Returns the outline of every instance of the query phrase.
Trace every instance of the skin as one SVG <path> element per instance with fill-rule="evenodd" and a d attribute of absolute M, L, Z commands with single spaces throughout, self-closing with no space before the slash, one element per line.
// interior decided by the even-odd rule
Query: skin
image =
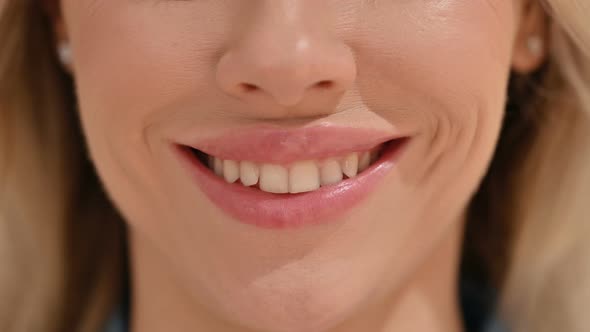
<path fill-rule="evenodd" d="M 91 157 L 108 192 L 129 225 L 133 291 L 131 321 L 133 331 L 261 331 L 284 332 L 309 331 L 462 331 L 456 285 L 465 208 L 489 165 L 499 132 L 510 69 L 526 73 L 540 65 L 542 57 L 526 50 L 526 38 L 533 34 L 545 35 L 542 10 L 534 3 L 500 0 L 369 0 L 205 0 L 201 1 L 111 0 L 63 0 L 54 17 L 57 38 L 71 43 L 74 61 L 68 69 L 75 78 L 82 124 Z M 189 178 L 165 142 L 181 135 L 198 133 L 201 137 L 255 123 L 272 123 L 288 127 L 327 123 L 399 130 L 412 138 L 397 167 L 370 196 L 336 223 L 286 231 L 263 230 L 237 223 L 213 205 Z M 259 85 L 256 92 L 237 89 L 243 82 Z M 332 79 L 333 86 L 321 89 L 314 83 Z"/>

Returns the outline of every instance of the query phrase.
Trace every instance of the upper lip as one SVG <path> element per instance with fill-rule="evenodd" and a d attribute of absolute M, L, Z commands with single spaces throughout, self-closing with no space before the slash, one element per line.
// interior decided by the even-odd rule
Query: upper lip
<path fill-rule="evenodd" d="M 181 144 L 221 159 L 238 160 L 244 160 L 262 163 L 285 164 L 302 160 L 319 159 L 342 155 L 347 153 L 367 151 L 383 143 L 400 137 L 400 135 L 389 131 L 352 127 L 345 127 L 325 124 L 310 127 L 294 128 L 288 129 L 270 126 L 256 126 L 230 130 L 219 135 Z"/>

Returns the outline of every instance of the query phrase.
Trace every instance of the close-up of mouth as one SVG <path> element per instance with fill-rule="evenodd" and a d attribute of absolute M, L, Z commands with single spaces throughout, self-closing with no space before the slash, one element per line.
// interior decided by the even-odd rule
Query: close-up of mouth
<path fill-rule="evenodd" d="M 335 143 L 346 135 L 346 130 L 321 133 L 307 133 L 303 136 L 273 134 L 275 139 L 269 141 L 268 132 L 248 137 L 229 136 L 216 141 L 193 145 L 175 144 L 176 150 L 201 189 L 211 201 L 235 219 L 248 224 L 269 228 L 287 228 L 329 221 L 351 208 L 368 196 L 395 165 L 399 153 L 408 141 L 407 137 L 392 137 L 349 131 L 349 138 L 361 134 L 353 143 L 348 139 Z M 259 148 L 255 149 L 244 147 L 239 142 Z M 317 144 L 308 144 L 311 140 Z"/>
<path fill-rule="evenodd" d="M 384 1 L 352 0 L 308 1 L 280 0 L 166 1 L 110 0 L 0 0 L 0 332 L 46 331 L 121 332 L 357 332 L 590 332 L 590 318 L 584 309 L 590 297 L 590 99 L 590 0 Z"/>

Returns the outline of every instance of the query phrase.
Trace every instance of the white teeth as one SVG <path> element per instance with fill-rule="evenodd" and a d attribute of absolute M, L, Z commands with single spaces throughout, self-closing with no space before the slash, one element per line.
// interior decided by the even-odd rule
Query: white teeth
<path fill-rule="evenodd" d="M 342 162 L 342 170 L 344 174 L 350 178 L 351 178 L 357 175 L 358 171 L 358 153 L 352 153 L 348 155 L 347 155 Z"/>
<path fill-rule="evenodd" d="M 217 158 L 213 158 L 213 169 L 215 174 L 221 177 L 223 177 L 223 162 L 222 160 Z"/>
<path fill-rule="evenodd" d="M 371 160 L 370 161 L 371 157 L 370 152 L 365 152 L 360 154 L 358 164 L 358 172 L 361 172 L 368 168 L 370 164 Z"/>
<path fill-rule="evenodd" d="M 255 185 L 258 181 L 260 172 L 259 167 L 255 164 L 251 162 L 245 161 L 240 162 L 240 179 L 241 183 L 245 186 L 251 186 Z"/>
<path fill-rule="evenodd" d="M 366 169 L 378 158 L 378 149 L 358 153 L 350 153 L 344 157 L 327 159 L 320 161 L 311 160 L 296 162 L 287 166 L 272 164 L 259 164 L 249 161 L 224 160 L 209 156 L 207 163 L 214 173 L 229 183 L 234 183 L 239 180 L 243 186 L 253 186 L 257 184 L 259 189 L 266 192 L 279 194 L 290 193 L 302 193 L 316 190 L 323 186 L 333 185 L 342 181 L 345 175 L 350 179 Z"/>
<path fill-rule="evenodd" d="M 334 159 L 326 160 L 321 167 L 320 172 L 320 177 L 321 185 L 323 186 L 335 184 L 342 181 L 343 177 L 342 168 L 341 170 L 340 162 Z"/>
<path fill-rule="evenodd" d="M 289 172 L 289 193 L 299 193 L 311 191 L 318 189 L 320 186 L 320 176 L 318 167 L 315 161 L 304 161 L 293 164 Z"/>
<path fill-rule="evenodd" d="M 278 165 L 267 164 L 263 164 L 260 169 L 260 181 L 259 185 L 261 190 L 272 193 L 289 193 L 289 187 L 288 183 L 289 177 L 289 173 L 288 169 L 282 166 Z"/>
<path fill-rule="evenodd" d="M 231 160 L 224 160 L 223 163 L 223 172 L 225 180 L 229 183 L 232 183 L 236 181 L 240 178 L 240 171 L 238 162 Z"/>

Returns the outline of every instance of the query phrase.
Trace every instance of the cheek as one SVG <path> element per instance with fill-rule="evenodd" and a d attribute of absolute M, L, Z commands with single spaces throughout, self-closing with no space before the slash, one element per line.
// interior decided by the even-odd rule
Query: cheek
<path fill-rule="evenodd" d="M 442 159 L 444 166 L 472 165 L 475 171 L 483 172 L 485 163 L 491 155 L 502 118 L 515 22 L 514 4 L 510 1 L 475 1 L 404 1 L 395 5 L 384 5 L 368 12 L 354 41 L 359 61 L 359 90 L 365 102 L 395 123 L 405 123 L 422 137 L 422 150 L 410 165 L 421 165 L 421 171 L 416 169 L 408 170 L 416 181 L 428 179 L 433 173 L 448 176 L 448 172 L 431 172 Z"/>
<path fill-rule="evenodd" d="M 74 55 L 74 67 L 81 118 L 91 155 L 103 180 L 116 197 L 115 202 L 125 202 L 124 212 L 132 210 L 130 220 L 146 220 L 153 211 L 167 211 L 157 204 L 165 205 L 167 200 L 156 175 L 160 172 L 152 154 L 155 142 L 153 134 L 161 117 L 183 105 L 200 105 L 193 100 L 202 100 L 205 92 L 210 91 L 214 73 L 211 62 L 223 38 L 226 17 L 210 17 L 209 13 L 223 13 L 221 9 L 201 8 L 188 9 L 161 3 L 148 4 L 144 1 L 105 0 L 103 5 L 91 0 L 66 0 L 64 8 Z M 131 197 L 140 197 L 154 203 L 150 212 L 140 201 L 135 202 Z M 192 108 L 191 112 L 200 111 Z"/>
<path fill-rule="evenodd" d="M 446 101 L 450 97 L 462 98 L 470 94 L 474 97 L 485 97 L 490 91 L 498 89 L 498 85 L 503 83 L 509 68 L 513 39 L 515 31 L 514 6 L 510 1 L 499 2 L 493 10 L 488 1 L 443 1 L 444 5 L 435 5 L 440 1 L 410 1 L 392 8 L 378 7 L 379 14 L 370 11 L 366 14 L 371 16 L 363 19 L 353 42 L 359 53 L 358 59 L 362 61 L 361 66 L 372 70 L 370 75 L 360 75 L 361 78 L 376 79 L 382 82 L 389 81 L 388 85 L 396 90 L 404 89 L 430 95 L 434 98 Z"/>
<path fill-rule="evenodd" d="M 152 112 L 157 108 L 173 107 L 172 100 L 179 101 L 179 91 L 186 93 L 185 98 L 198 98 L 200 92 L 204 91 L 214 74 L 212 63 L 216 51 L 220 49 L 227 17 L 210 18 L 204 14 L 213 12 L 218 13 L 223 11 L 219 9 L 191 9 L 158 3 L 150 5 L 137 1 L 109 1 L 108 5 L 90 10 L 81 5 L 72 5 L 72 34 L 70 38 L 75 52 L 75 67 L 78 80 L 80 99 L 88 104 L 99 105 L 104 111 L 113 110 L 123 111 L 128 114 L 135 112 Z"/>

